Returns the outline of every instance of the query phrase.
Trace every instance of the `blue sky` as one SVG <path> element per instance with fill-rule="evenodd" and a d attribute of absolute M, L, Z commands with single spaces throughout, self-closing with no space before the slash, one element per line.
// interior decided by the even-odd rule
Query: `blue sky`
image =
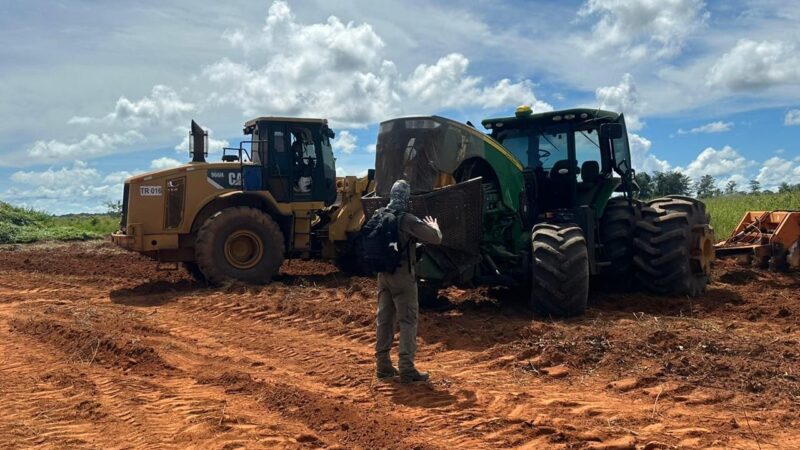
<path fill-rule="evenodd" d="M 107 2 L 59 1 L 2 2 L 0 17 L 0 200 L 60 213 L 104 210 L 103 202 L 120 198 L 123 179 L 135 173 L 186 162 L 188 126 L 192 118 L 211 130 L 213 148 L 240 141 L 242 123 L 252 116 L 269 115 L 328 117 L 337 133 L 336 151 L 340 173 L 359 174 L 373 165 L 377 122 L 410 114 L 438 114 L 479 124 L 481 118 L 511 114 L 518 104 L 531 104 L 536 111 L 588 106 L 623 111 L 628 119 L 635 165 L 639 171 L 679 170 L 694 178 L 711 173 L 722 186 L 732 179 L 743 186 L 752 178 L 773 189 L 781 182 L 800 183 L 800 30 L 800 10 L 787 1 L 607 0 L 477 2 L 383 1 L 171 1 Z"/>

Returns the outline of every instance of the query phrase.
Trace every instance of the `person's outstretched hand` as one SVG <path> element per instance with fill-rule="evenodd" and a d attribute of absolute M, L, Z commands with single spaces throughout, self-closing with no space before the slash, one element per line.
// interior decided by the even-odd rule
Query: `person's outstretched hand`
<path fill-rule="evenodd" d="M 437 219 L 433 218 L 430 216 L 426 216 L 423 221 L 425 224 L 437 230 L 440 230 Z"/>

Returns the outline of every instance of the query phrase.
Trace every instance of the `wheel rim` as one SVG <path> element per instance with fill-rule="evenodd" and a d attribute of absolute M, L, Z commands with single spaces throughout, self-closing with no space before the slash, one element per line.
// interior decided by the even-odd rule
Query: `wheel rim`
<path fill-rule="evenodd" d="M 264 249 L 261 239 L 254 232 L 246 230 L 240 230 L 231 234 L 226 240 L 224 248 L 225 252 L 225 257 L 228 263 L 237 269 L 244 270 L 254 267 L 262 258 Z"/>
<path fill-rule="evenodd" d="M 692 232 L 694 236 L 695 247 L 692 251 L 692 259 L 695 263 L 694 273 L 700 273 L 706 275 L 710 274 L 712 262 L 715 258 L 714 240 L 713 233 L 708 225 L 701 225 L 693 228 Z"/>

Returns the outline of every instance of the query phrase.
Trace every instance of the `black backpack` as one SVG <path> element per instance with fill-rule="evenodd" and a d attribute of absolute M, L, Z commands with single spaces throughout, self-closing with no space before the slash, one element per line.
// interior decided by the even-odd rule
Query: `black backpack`
<path fill-rule="evenodd" d="M 403 256 L 407 247 L 401 247 L 399 237 L 399 225 L 404 213 L 385 208 L 380 208 L 374 212 L 372 216 L 362 229 L 363 241 L 363 259 L 365 266 L 376 272 L 394 273 L 397 268 L 401 266 Z"/>

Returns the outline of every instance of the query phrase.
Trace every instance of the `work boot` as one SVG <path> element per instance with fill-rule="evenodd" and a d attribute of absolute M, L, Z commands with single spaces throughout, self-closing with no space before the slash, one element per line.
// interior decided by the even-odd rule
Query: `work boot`
<path fill-rule="evenodd" d="M 378 367 L 376 370 L 376 377 L 379 379 L 384 379 L 396 377 L 399 373 L 397 369 L 390 365 L 387 367 Z"/>
<path fill-rule="evenodd" d="M 400 374 L 400 383 L 426 382 L 430 379 L 429 373 L 425 372 L 421 372 L 415 369 L 413 371 Z"/>

